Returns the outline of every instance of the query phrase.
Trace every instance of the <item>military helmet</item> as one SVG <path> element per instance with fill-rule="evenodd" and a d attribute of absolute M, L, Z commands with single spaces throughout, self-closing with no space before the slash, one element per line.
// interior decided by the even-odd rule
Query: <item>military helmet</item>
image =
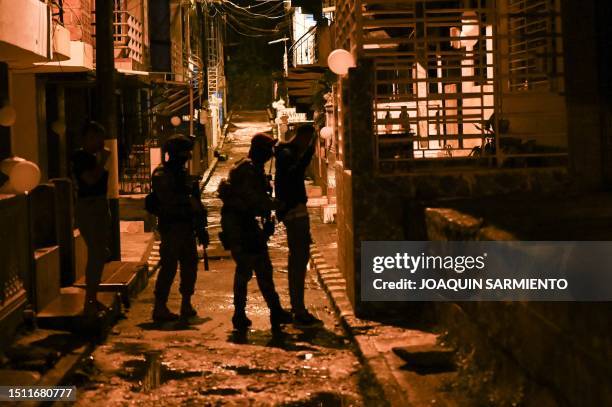
<path fill-rule="evenodd" d="M 165 142 L 163 146 L 164 151 L 168 153 L 171 156 L 177 153 L 182 152 L 189 151 L 193 148 L 194 144 L 191 138 L 180 134 L 176 134 L 169 137 Z"/>
<path fill-rule="evenodd" d="M 251 149 L 261 149 L 265 150 L 272 149 L 276 143 L 276 139 L 265 133 L 257 133 L 252 137 L 251 142 Z"/>

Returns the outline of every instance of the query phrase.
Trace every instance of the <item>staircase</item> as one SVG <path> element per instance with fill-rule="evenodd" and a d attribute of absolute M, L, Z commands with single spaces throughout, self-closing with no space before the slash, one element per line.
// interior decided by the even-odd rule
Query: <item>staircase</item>
<path fill-rule="evenodd" d="M 29 298 L 38 326 L 42 328 L 77 331 L 84 329 L 83 309 L 85 301 L 85 272 L 87 253 L 82 237 L 73 224 L 72 189 L 70 180 L 59 179 L 49 184 L 41 184 L 27 195 L 27 212 L 30 235 L 32 265 L 28 272 L 28 283 Z M 123 305 L 128 308 L 130 298 L 145 287 L 149 275 L 146 263 L 128 262 L 110 262 L 105 265 L 98 299 L 107 309 L 96 322 L 97 331 L 102 333 L 116 321 Z"/>

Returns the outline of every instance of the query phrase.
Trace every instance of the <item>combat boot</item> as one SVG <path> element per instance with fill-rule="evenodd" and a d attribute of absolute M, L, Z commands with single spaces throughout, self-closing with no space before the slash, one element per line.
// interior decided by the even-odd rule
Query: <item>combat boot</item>
<path fill-rule="evenodd" d="M 307 327 L 318 326 L 323 325 L 323 321 L 322 321 L 305 309 L 300 312 L 293 314 L 294 325 L 300 327 Z"/>
<path fill-rule="evenodd" d="M 247 329 L 252 325 L 252 321 L 247 317 L 245 311 L 241 312 L 235 312 L 232 318 L 232 322 L 233 326 L 236 331 L 243 331 Z"/>
<path fill-rule="evenodd" d="M 184 319 L 193 318 L 193 317 L 197 317 L 197 312 L 193 306 L 192 305 L 189 297 L 183 297 L 180 310 L 180 317 Z"/>
<path fill-rule="evenodd" d="M 179 319 L 179 315 L 176 314 L 170 311 L 165 303 L 156 302 L 153 310 L 152 317 L 153 321 L 158 322 L 168 322 L 175 321 Z"/>
<path fill-rule="evenodd" d="M 292 323 L 292 314 L 289 312 L 281 308 L 277 308 L 279 309 L 271 310 L 270 315 L 270 321 L 273 329 L 278 328 L 282 325 Z"/>

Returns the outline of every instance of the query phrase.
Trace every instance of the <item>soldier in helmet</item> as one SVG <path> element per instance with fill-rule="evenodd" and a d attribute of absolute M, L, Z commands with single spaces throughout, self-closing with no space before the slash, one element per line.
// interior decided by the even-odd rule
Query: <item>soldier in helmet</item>
<path fill-rule="evenodd" d="M 206 231 L 206 210 L 202 204 L 196 187 L 194 192 L 194 179 L 188 175 L 185 166 L 190 158 L 193 144 L 190 138 L 182 135 L 173 135 L 164 144 L 162 165 L 156 168 L 152 176 L 152 194 L 148 196 L 147 209 L 158 217 L 158 229 L 161 237 L 160 254 L 160 268 L 155 287 L 155 303 L 152 317 L 154 321 L 162 322 L 176 320 L 179 316 L 168 309 L 167 304 L 170 289 L 177 272 L 177 265 L 180 265 L 180 285 L 179 290 L 182 296 L 180 314 L 182 318 L 196 317 L 197 313 L 191 303 L 196 281 L 198 257 L 196 242 L 196 236 L 202 245 L 208 245 L 208 235 Z M 169 160 L 164 160 L 167 153 Z"/>
<path fill-rule="evenodd" d="M 221 214 L 222 233 L 220 237 L 224 246 L 229 249 L 236 264 L 236 271 L 234 279 L 234 304 L 235 310 L 232 320 L 234 328 L 239 331 L 249 328 L 251 322 L 246 315 L 247 285 L 254 271 L 260 290 L 270 310 L 270 319 L 273 329 L 277 329 L 280 325 L 291 322 L 291 315 L 281 307 L 280 301 L 273 282 L 273 270 L 268 251 L 267 240 L 273 232 L 273 224 L 270 217 L 271 211 L 278 208 L 277 202 L 268 195 L 270 184 L 263 165 L 272 158 L 275 139 L 263 133 L 258 133 L 252 139 L 248 157 L 240 160 L 234 165 L 229 174 L 229 179 L 220 184 L 219 195 L 223 202 Z"/>

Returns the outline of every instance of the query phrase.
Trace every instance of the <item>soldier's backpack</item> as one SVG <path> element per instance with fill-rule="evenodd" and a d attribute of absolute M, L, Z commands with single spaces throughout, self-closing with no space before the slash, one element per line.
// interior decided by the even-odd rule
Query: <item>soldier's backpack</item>
<path fill-rule="evenodd" d="M 217 192 L 218 196 L 224 204 L 228 203 L 232 195 L 233 195 L 232 186 L 228 178 L 223 178 L 220 182 Z M 222 216 L 221 224 L 222 228 L 218 235 L 221 243 L 225 250 L 229 250 L 230 246 L 228 240 L 227 232 L 224 232 L 223 227 L 223 211 Z"/>
<path fill-rule="evenodd" d="M 145 196 L 144 205 L 145 203 L 145 210 L 149 213 L 155 216 L 159 216 L 160 210 L 160 203 L 159 198 L 155 192 L 156 191 L 151 192 Z"/>

